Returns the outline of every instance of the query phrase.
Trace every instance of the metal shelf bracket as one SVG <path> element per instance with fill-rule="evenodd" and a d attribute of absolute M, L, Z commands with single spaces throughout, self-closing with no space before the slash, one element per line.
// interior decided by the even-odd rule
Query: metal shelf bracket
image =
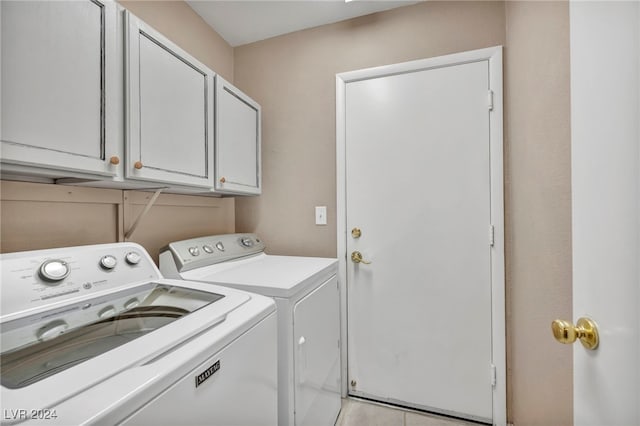
<path fill-rule="evenodd" d="M 151 198 L 146 205 L 142 212 L 138 216 L 128 231 L 124 235 L 125 240 L 128 240 L 133 234 L 144 217 L 149 211 L 161 193 L 167 187 L 163 187 L 156 190 Z"/>

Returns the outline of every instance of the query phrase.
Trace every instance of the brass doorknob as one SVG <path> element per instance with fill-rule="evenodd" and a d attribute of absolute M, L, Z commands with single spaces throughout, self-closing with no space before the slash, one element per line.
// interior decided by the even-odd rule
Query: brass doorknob
<path fill-rule="evenodd" d="M 352 229 L 351 234 L 353 238 L 359 238 L 362 234 L 361 230 L 358 228 L 356 227 Z"/>
<path fill-rule="evenodd" d="M 576 325 L 575 325 L 568 321 L 558 319 L 553 321 L 551 325 L 552 331 L 555 338 L 558 342 L 565 344 L 570 344 L 579 339 L 584 347 L 590 350 L 593 350 L 597 348 L 599 343 L 599 336 L 597 326 L 594 321 L 588 318 L 579 318 Z"/>
<path fill-rule="evenodd" d="M 118 156 L 112 156 L 110 159 L 110 164 L 114 165 L 118 165 L 120 162 L 120 160 Z"/>
<path fill-rule="evenodd" d="M 226 178 L 224 177 L 222 177 L 218 180 L 222 183 L 225 183 L 226 182 Z"/>
<path fill-rule="evenodd" d="M 369 261 L 365 261 L 363 258 L 362 254 L 358 251 L 354 251 L 351 255 L 351 260 L 355 263 L 371 264 L 371 262 Z"/>
<path fill-rule="evenodd" d="M 138 161 L 134 163 L 134 168 L 139 170 L 143 168 L 143 165 L 141 161 Z"/>

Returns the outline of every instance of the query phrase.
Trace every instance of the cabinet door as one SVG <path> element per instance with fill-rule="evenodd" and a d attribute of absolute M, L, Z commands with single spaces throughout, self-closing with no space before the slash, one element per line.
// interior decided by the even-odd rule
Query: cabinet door
<path fill-rule="evenodd" d="M 34 166 L 60 171 L 87 172 L 100 175 L 116 175 L 118 168 L 110 163 L 111 157 L 121 155 L 122 71 L 121 48 L 118 48 L 117 13 L 115 2 L 96 0 L 75 1 L 1 1 L 1 124 L 1 159 L 3 163 Z"/>
<path fill-rule="evenodd" d="M 340 350 L 339 346 L 340 334 L 339 291 L 335 275 L 297 303 L 294 308 L 294 350 L 295 426 L 331 425 L 335 423 L 341 407 L 340 378 Z"/>
<path fill-rule="evenodd" d="M 216 147 L 216 169 L 215 190 L 222 192 L 241 194 L 261 194 L 261 110 L 259 105 L 246 95 L 220 77 L 216 75 L 216 124 L 217 128 Z"/>
<path fill-rule="evenodd" d="M 127 159 L 125 167 L 127 178 L 160 182 L 196 187 L 213 188 L 213 97 L 214 73 L 209 69 L 132 14 L 126 13 L 126 71 L 127 93 L 126 133 Z"/>

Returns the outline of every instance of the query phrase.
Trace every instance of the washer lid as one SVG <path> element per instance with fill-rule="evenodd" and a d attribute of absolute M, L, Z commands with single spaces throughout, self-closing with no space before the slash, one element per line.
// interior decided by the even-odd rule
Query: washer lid
<path fill-rule="evenodd" d="M 250 302 L 254 296 L 231 289 L 210 286 L 202 283 L 163 279 L 150 283 L 145 283 L 111 294 L 109 300 L 112 305 L 125 301 L 125 309 L 98 318 L 103 309 L 110 307 L 102 302 L 102 296 L 35 314 L 29 314 L 0 323 L 4 353 L 0 354 L 3 405 L 7 407 L 54 407 L 57 403 L 114 375 L 156 362 L 204 332 L 218 328 L 225 328 L 228 316 Z M 135 306 L 126 303 L 135 298 L 140 302 Z M 136 378 L 132 376 L 132 386 L 138 386 Z M 168 372 L 154 372 L 157 377 Z M 81 308 L 91 303 L 96 304 L 85 309 Z"/>
<path fill-rule="evenodd" d="M 16 389 L 30 385 L 132 341 L 171 323 L 199 309 L 219 301 L 223 295 L 186 288 L 153 283 L 149 283 L 102 297 L 98 297 L 39 314 L 28 316 L 1 324 L 3 351 L 0 355 L 1 383 L 4 388 Z"/>
<path fill-rule="evenodd" d="M 241 289 L 273 297 L 287 298 L 312 287 L 325 280 L 337 273 L 337 260 L 329 258 L 282 256 L 261 254 L 253 257 L 196 269 L 182 273 L 181 277 L 187 280 L 208 282 Z"/>

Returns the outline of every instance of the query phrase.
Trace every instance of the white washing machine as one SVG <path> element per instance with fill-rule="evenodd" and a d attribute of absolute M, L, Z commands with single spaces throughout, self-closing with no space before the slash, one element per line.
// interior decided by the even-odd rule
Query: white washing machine
<path fill-rule="evenodd" d="M 282 426 L 313 426 L 334 425 L 341 407 L 340 382 L 340 331 L 339 294 L 336 259 L 266 255 L 263 242 L 253 234 L 226 234 L 192 239 L 172 243 L 160 253 L 160 269 L 165 276 L 209 283 L 241 289 L 273 297 L 278 305 L 278 424 Z"/>
<path fill-rule="evenodd" d="M 214 425 L 274 425 L 277 421 L 277 328 L 275 304 L 270 298 L 233 289 L 180 280 L 164 279 L 144 249 L 133 243 L 109 244 L 24 252 L 0 255 L 2 293 L 0 327 L 2 340 L 0 387 L 2 424 L 14 423 L 76 425 L 83 424 Z"/>

